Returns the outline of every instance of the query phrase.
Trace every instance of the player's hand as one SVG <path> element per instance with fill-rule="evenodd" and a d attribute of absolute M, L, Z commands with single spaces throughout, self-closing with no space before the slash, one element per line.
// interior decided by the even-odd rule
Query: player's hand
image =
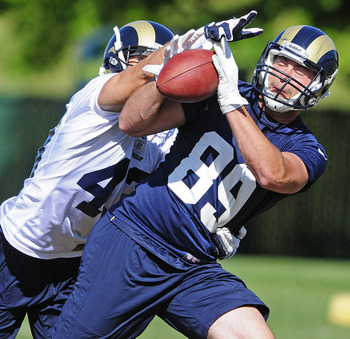
<path fill-rule="evenodd" d="M 258 13 L 254 10 L 245 15 L 239 18 L 233 18 L 225 21 L 215 22 L 209 24 L 205 26 L 205 37 L 214 41 L 220 41 L 223 36 L 225 36 L 227 40 L 231 42 L 253 37 L 263 33 L 263 29 L 259 28 L 244 28 L 247 26 L 253 21 L 257 14 Z"/>
<path fill-rule="evenodd" d="M 211 50 L 213 47 L 213 42 L 212 40 L 207 38 L 205 34 L 205 26 L 202 27 L 194 31 L 186 46 L 185 45 L 186 49 L 202 49 Z"/>
<path fill-rule="evenodd" d="M 189 49 L 205 49 L 210 50 L 213 46 L 213 42 L 205 38 L 204 27 L 199 28 L 201 29 L 196 30 L 192 29 L 180 36 L 179 35 L 175 35 L 170 42 L 170 46 L 167 46 L 164 52 L 164 62 L 160 65 L 145 65 L 142 70 L 155 74 L 156 81 L 161 70 L 167 61 L 171 58 L 177 54 Z"/>
<path fill-rule="evenodd" d="M 219 227 L 213 237 L 216 246 L 218 251 L 218 255 L 217 258 L 221 260 L 227 259 L 233 256 L 236 252 L 239 246 L 242 239 L 243 239 L 247 232 L 246 227 L 242 226 L 239 231 L 237 235 L 233 234 L 228 227 Z"/>
<path fill-rule="evenodd" d="M 219 79 L 219 83 L 217 91 L 218 100 L 222 113 L 226 114 L 242 106 L 248 104 L 247 100 L 240 95 L 238 88 L 238 68 L 236 63 L 233 57 L 231 50 L 225 37 L 221 38 L 221 47 L 217 44 L 214 45 L 215 52 L 213 56 L 213 63 L 217 71 Z"/>
<path fill-rule="evenodd" d="M 172 39 L 169 46 L 166 49 L 164 53 L 164 64 L 172 57 L 177 54 L 189 49 L 205 49 L 209 50 L 213 47 L 213 43 L 209 40 L 206 39 L 204 31 L 204 27 L 197 30 L 191 29 L 186 33 L 180 36 L 176 34 Z"/>

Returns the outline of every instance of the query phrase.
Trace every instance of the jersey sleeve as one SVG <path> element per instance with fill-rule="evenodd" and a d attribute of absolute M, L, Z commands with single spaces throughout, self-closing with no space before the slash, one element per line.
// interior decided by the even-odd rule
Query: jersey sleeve
<path fill-rule="evenodd" d="M 92 111 L 100 115 L 108 115 L 115 114 L 118 112 L 107 111 L 102 109 L 98 104 L 98 97 L 103 87 L 107 82 L 108 80 L 114 76 L 116 76 L 117 75 L 113 73 L 111 74 L 102 75 L 92 80 L 92 85 L 94 86 L 94 90 L 90 98 L 89 104 Z"/>
<path fill-rule="evenodd" d="M 102 117 L 109 119 L 117 114 L 114 112 L 106 111 L 100 108 L 97 102 L 98 96 L 106 82 L 116 74 L 107 74 L 105 75 L 99 76 L 89 81 L 84 87 L 74 94 L 70 101 L 66 106 L 67 111 L 74 111 L 77 115 L 80 112 L 90 112 Z"/>
<path fill-rule="evenodd" d="M 297 142 L 294 142 L 292 146 L 287 150 L 292 153 L 293 153 L 299 157 L 304 163 L 307 169 L 309 177 L 309 182 L 303 190 L 307 189 L 315 182 L 319 179 L 324 172 L 326 168 L 327 164 L 327 156 L 324 147 L 313 138 L 309 135 L 310 136 L 306 136 Z"/>

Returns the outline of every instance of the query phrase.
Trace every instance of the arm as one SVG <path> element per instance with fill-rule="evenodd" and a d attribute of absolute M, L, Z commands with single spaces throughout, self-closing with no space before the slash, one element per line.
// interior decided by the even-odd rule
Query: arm
<path fill-rule="evenodd" d="M 244 106 L 248 102 L 240 96 L 238 89 L 238 70 L 230 49 L 228 45 L 227 41 L 224 37 L 221 43 L 223 50 L 218 45 L 214 46 L 216 55 L 213 56 L 213 61 L 219 75 L 218 99 L 222 112 L 225 114 L 237 142 L 240 151 L 247 165 L 256 178 L 259 183 L 263 188 L 277 192 L 289 194 L 296 193 L 306 185 L 308 181 L 308 173 L 305 165 L 301 159 L 293 153 L 287 152 L 280 152 L 265 136 L 260 130 Z"/>
<path fill-rule="evenodd" d="M 145 84 L 153 78 L 154 78 L 154 74 L 143 70 L 143 67 L 148 64 L 162 64 L 164 51 L 168 44 L 167 44 L 150 55 L 139 63 L 113 76 L 105 85 L 102 89 L 98 97 L 98 104 L 102 109 L 116 112 L 120 112 L 124 104 L 130 95 L 136 90 Z"/>
<path fill-rule="evenodd" d="M 261 186 L 267 189 L 281 193 L 296 193 L 306 185 L 308 181 L 308 173 L 305 165 L 301 159 L 293 153 L 287 152 L 280 152 L 264 135 L 255 123 L 250 115 L 243 105 L 242 107 L 226 114 L 226 117 L 235 137 L 241 153 L 247 165 L 254 175 Z"/>
<path fill-rule="evenodd" d="M 154 78 L 154 72 L 159 72 L 165 62 L 174 55 L 184 50 L 194 48 L 200 48 L 211 49 L 213 44 L 205 37 L 204 26 L 196 31 L 193 29 L 181 36 L 175 35 L 171 41 L 134 66 L 128 68 L 124 71 L 113 77 L 106 83 L 98 97 L 98 104 L 103 109 L 116 112 L 120 112 L 129 96 L 136 90 L 144 85 L 149 81 Z M 150 67 L 146 70 L 146 66 Z"/>
<path fill-rule="evenodd" d="M 132 136 L 142 136 L 152 134 L 180 126 L 185 123 L 185 117 L 181 103 L 167 99 L 156 89 L 156 81 L 149 81 L 132 94 L 123 107 L 119 117 L 119 127 L 123 132 Z M 147 58 L 147 62 L 150 72 L 154 71 L 159 72 L 163 65 L 170 58 L 176 54 L 188 49 L 195 48 L 200 48 L 211 49 L 213 44 L 206 39 L 204 35 L 204 27 L 197 30 L 191 30 L 181 36 L 174 36 L 169 45 L 162 49 L 163 53 L 152 59 Z M 152 62 L 156 63 L 159 67 L 153 65 Z M 143 70 L 147 68 L 142 64 Z"/>
<path fill-rule="evenodd" d="M 193 29 L 181 36 L 175 35 L 170 42 L 149 56 L 133 67 L 129 67 L 124 71 L 113 77 L 106 83 L 98 97 L 98 103 L 101 108 L 107 110 L 117 112 L 121 111 L 126 101 L 133 92 L 155 77 L 151 70 L 155 67 L 149 68 L 150 72 L 145 71 L 145 66 L 150 65 L 150 66 L 159 65 L 158 71 L 161 69 L 162 65 L 167 59 L 180 52 L 187 49 L 211 49 L 213 45 L 212 40 L 219 40 L 223 33 L 230 36 L 230 41 L 235 41 L 255 36 L 262 33 L 262 29 L 258 28 L 245 29 L 245 27 L 256 17 L 256 11 L 252 11 L 246 15 L 237 19 L 231 19 L 217 23 L 212 23 L 195 30 Z M 164 60 L 164 53 L 166 50 L 166 60 Z"/>
<path fill-rule="evenodd" d="M 119 128 L 125 133 L 135 137 L 153 134 L 162 131 L 181 126 L 185 123 L 185 115 L 181 103 L 167 99 L 157 90 L 155 81 L 151 81 L 134 92 L 126 102 L 120 114 L 119 121 Z"/>

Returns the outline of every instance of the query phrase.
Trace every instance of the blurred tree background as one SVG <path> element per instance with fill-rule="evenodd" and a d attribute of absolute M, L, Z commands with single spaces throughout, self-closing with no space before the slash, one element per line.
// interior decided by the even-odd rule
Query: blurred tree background
<path fill-rule="evenodd" d="M 129 22 L 142 19 L 157 21 L 180 35 L 191 28 L 198 28 L 212 21 L 218 21 L 243 15 L 254 9 L 259 12 L 251 27 L 264 27 L 264 34 L 231 45 L 243 80 L 250 81 L 256 63 L 267 42 L 271 40 L 284 29 L 293 25 L 306 24 L 318 27 L 324 31 L 335 41 L 340 57 L 339 73 L 331 89 L 331 96 L 322 102 L 309 113 L 304 113 L 304 119 L 327 149 L 330 160 L 326 173 L 310 191 L 287 200 L 266 214 L 255 219 L 248 228 L 249 236 L 242 246 L 242 250 L 258 253 L 316 256 L 350 257 L 350 215 L 347 207 L 350 202 L 349 191 L 349 145 L 348 128 L 350 123 L 346 98 L 350 90 L 350 24 L 348 19 L 349 9 L 345 0 L 282 1 L 278 0 L 151 0 L 108 1 L 99 0 L 0 0 L 0 103 L 0 174 L 2 178 L 1 201 L 18 192 L 29 173 L 38 147 L 43 143 L 50 128 L 54 127 L 64 112 L 64 106 L 74 92 L 90 79 L 98 74 L 105 46 L 113 34 L 112 28 L 116 25 L 120 27 Z"/>
<path fill-rule="evenodd" d="M 143 0 L 116 1 L 94 0 L 0 0 L 0 42 L 3 47 L 0 51 L 0 93 L 15 95 L 28 95 L 58 97 L 70 95 L 82 76 L 89 78 L 96 75 L 104 48 L 112 34 L 112 28 L 115 24 L 120 27 L 128 22 L 140 19 L 146 19 L 160 22 L 177 33 L 183 33 L 191 28 L 197 28 L 211 21 L 217 21 L 246 14 L 252 9 L 256 9 L 259 13 L 252 25 L 264 28 L 264 34 L 254 39 L 240 42 L 232 46 L 243 77 L 250 81 L 254 66 L 267 41 L 271 40 L 286 27 L 299 24 L 307 24 L 319 27 L 332 37 L 340 53 L 340 72 L 333 88 L 334 95 L 319 106 L 323 108 L 336 106 L 346 111 L 345 101 L 341 100 L 349 90 L 350 64 L 350 26 L 348 18 L 349 10 L 345 0 L 282 1 L 278 0 L 166 0 L 154 0 L 147 2 Z"/>

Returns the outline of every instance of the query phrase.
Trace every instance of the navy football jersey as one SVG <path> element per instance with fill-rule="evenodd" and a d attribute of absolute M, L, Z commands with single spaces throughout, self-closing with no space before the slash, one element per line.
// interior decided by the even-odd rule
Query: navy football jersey
<path fill-rule="evenodd" d="M 164 163 L 138 188 L 133 196 L 125 198 L 113 212 L 113 223 L 123 230 L 138 243 L 166 261 L 175 265 L 177 260 L 193 257 L 206 261 L 216 260 L 216 249 L 212 240 L 212 235 L 218 227 L 227 226 L 236 231 L 256 215 L 272 207 L 279 201 L 288 195 L 274 192 L 262 188 L 244 162 L 225 116 L 221 112 L 215 95 L 207 100 L 197 103 L 183 104 L 186 117 L 186 124 L 180 128 L 177 138 Z M 302 159 L 308 169 L 309 181 L 304 190 L 317 180 L 325 170 L 327 159 L 324 149 L 302 122 L 300 117 L 288 125 L 281 124 L 268 117 L 260 108 L 258 102 L 258 94 L 249 83 L 240 82 L 240 92 L 249 102 L 248 110 L 264 135 L 280 150 L 294 153 Z M 169 258 L 169 252 L 174 255 Z"/>

